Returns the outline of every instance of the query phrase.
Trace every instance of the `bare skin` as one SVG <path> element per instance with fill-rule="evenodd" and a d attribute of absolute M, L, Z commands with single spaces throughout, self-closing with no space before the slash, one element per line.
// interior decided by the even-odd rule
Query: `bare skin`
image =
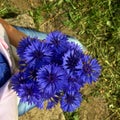
<path fill-rule="evenodd" d="M 1 18 L 0 19 L 0 23 L 2 24 L 6 31 L 9 38 L 10 42 L 13 46 L 17 47 L 20 40 L 24 37 L 25 37 L 27 36 L 23 33 L 19 31 L 12 26 L 4 20 Z"/>

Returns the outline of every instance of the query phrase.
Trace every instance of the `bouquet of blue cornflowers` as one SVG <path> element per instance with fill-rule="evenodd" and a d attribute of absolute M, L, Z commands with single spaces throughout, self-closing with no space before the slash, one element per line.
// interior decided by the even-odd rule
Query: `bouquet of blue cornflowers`
<path fill-rule="evenodd" d="M 17 53 L 19 57 L 19 72 L 13 75 L 11 79 L 12 87 L 16 92 L 21 99 L 22 102 L 27 102 L 30 104 L 34 104 L 39 108 L 43 108 L 44 106 L 44 102 L 47 101 L 47 109 L 50 109 L 59 103 L 63 111 L 71 112 L 78 108 L 79 107 L 82 100 L 82 96 L 80 92 L 80 90 L 86 83 L 90 84 L 98 79 L 99 76 L 101 71 L 101 68 L 97 60 L 92 58 L 91 56 L 84 53 L 78 44 L 76 44 L 73 42 L 69 42 L 68 39 L 67 35 L 64 34 L 58 31 L 55 31 L 48 34 L 45 40 L 40 41 L 38 38 L 32 38 L 28 37 L 24 38 L 20 41 L 17 49 Z"/>

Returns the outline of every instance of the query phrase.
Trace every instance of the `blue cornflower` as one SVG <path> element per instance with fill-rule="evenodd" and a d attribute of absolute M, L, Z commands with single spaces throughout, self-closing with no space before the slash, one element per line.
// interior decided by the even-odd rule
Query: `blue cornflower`
<path fill-rule="evenodd" d="M 72 49 L 82 52 L 80 51 L 82 51 L 80 47 L 77 43 L 73 42 L 69 42 L 68 46 L 69 44 L 69 49 L 73 50 Z"/>
<path fill-rule="evenodd" d="M 16 92 L 21 99 L 22 102 L 28 102 L 30 104 L 34 103 L 36 100 L 39 100 L 40 96 L 39 92 L 40 94 L 39 86 L 37 81 L 35 81 L 28 79 L 28 76 L 27 78 L 24 72 L 19 72 L 17 73 L 13 76 L 11 77 L 11 81 L 12 87 Z"/>
<path fill-rule="evenodd" d="M 37 75 L 38 69 L 35 67 L 28 67 L 30 66 L 26 67 L 25 71 L 24 69 L 24 74 L 26 78 L 32 80 L 36 81 L 37 79 Z"/>
<path fill-rule="evenodd" d="M 81 69 L 79 73 L 80 76 L 83 81 L 89 83 L 89 84 L 93 82 L 91 81 L 96 81 L 98 78 L 100 74 L 101 70 L 101 66 L 99 65 L 97 60 L 96 59 L 92 59 L 89 55 L 85 55 L 82 59 L 83 64 L 82 69 L 80 68 Z"/>
<path fill-rule="evenodd" d="M 58 104 L 60 97 L 60 96 L 55 95 L 55 96 L 49 99 L 47 105 L 48 106 L 45 108 L 50 109 L 54 107 L 55 107 L 56 104 Z"/>
<path fill-rule="evenodd" d="M 41 91 L 42 89 L 46 97 L 47 96 L 49 98 L 55 95 L 55 94 L 63 89 L 64 85 L 66 82 L 66 76 L 65 72 L 60 66 L 56 65 L 52 65 L 54 64 L 50 65 L 47 65 L 42 68 L 38 71 L 38 77 L 37 77 L 40 87 Z"/>
<path fill-rule="evenodd" d="M 21 99 L 21 102 L 28 102 L 28 104 L 32 104 L 37 102 L 36 101 L 40 100 L 41 97 L 39 87 L 37 82 L 35 81 L 29 81 L 29 82 L 25 84 L 21 84 L 19 89 L 18 90 L 18 95 Z"/>
<path fill-rule="evenodd" d="M 81 94 L 78 92 L 71 91 L 66 93 L 65 93 L 62 98 L 60 102 L 61 106 L 61 108 L 64 110 L 62 111 L 68 112 L 72 112 L 79 107 L 82 100 Z"/>
<path fill-rule="evenodd" d="M 24 72 L 17 72 L 19 73 L 15 73 L 11 78 L 12 89 L 13 88 L 17 93 L 19 89 L 21 84 L 25 84 L 28 80 L 26 78 L 24 74 Z"/>
<path fill-rule="evenodd" d="M 81 87 L 83 87 L 84 84 L 81 80 L 81 83 L 79 79 L 81 79 L 78 77 L 80 76 L 70 73 L 67 75 L 68 79 L 67 77 L 68 83 L 69 84 L 66 84 L 64 91 L 79 91 Z"/>
<path fill-rule="evenodd" d="M 33 40 L 31 44 L 32 45 L 29 45 L 26 49 L 24 53 L 24 59 L 26 62 L 28 64 L 32 67 L 38 67 L 36 68 L 42 67 L 42 66 L 50 63 L 52 54 L 50 45 L 46 43 L 42 42 L 40 42 L 40 41 L 36 39 L 37 40 Z"/>
<path fill-rule="evenodd" d="M 37 100 L 34 100 L 34 104 L 40 109 L 42 109 L 44 107 L 44 103 L 45 99 L 41 96 L 39 100 L 35 99 Z"/>
<path fill-rule="evenodd" d="M 49 34 L 48 35 L 46 38 L 46 42 L 47 40 L 48 44 L 49 42 L 54 52 L 55 53 L 59 54 L 63 53 L 67 50 L 68 44 L 67 40 L 68 40 L 67 36 L 61 32 L 59 31 L 56 31 L 52 32 Z"/>
<path fill-rule="evenodd" d="M 51 63 L 54 64 L 62 65 L 63 63 L 63 57 L 62 59 L 63 55 L 61 54 L 57 54 L 53 52 L 53 56 L 51 60 Z"/>
<path fill-rule="evenodd" d="M 79 44 L 73 42 L 69 42 L 69 43 L 68 47 L 69 45 L 69 50 L 74 50 L 75 55 L 79 58 L 81 58 L 85 55 L 84 54 L 80 46 L 81 45 L 77 45 Z"/>
<path fill-rule="evenodd" d="M 23 56 L 26 48 L 30 45 L 31 45 L 32 40 L 31 39 L 30 37 L 25 37 L 27 38 L 23 38 L 19 43 L 17 49 L 17 53 L 22 60 L 23 58 Z"/>
<path fill-rule="evenodd" d="M 73 72 L 73 73 L 78 71 L 78 68 L 82 68 L 82 62 L 79 55 L 76 50 L 72 49 L 73 50 L 68 50 L 67 53 L 64 54 L 63 61 L 63 67 L 69 72 Z M 78 50 L 78 52 L 79 52 L 79 51 Z"/>

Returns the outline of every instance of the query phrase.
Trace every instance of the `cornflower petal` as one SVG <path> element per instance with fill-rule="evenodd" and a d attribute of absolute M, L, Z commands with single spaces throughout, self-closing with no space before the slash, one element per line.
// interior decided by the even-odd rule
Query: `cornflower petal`
<path fill-rule="evenodd" d="M 80 69 L 80 74 L 81 80 L 82 78 L 84 82 L 87 83 L 91 84 L 92 82 L 97 80 L 100 75 L 101 71 L 101 67 L 96 59 L 92 59 L 91 56 L 87 55 L 85 55 L 82 59 L 83 65 L 81 71 Z"/>
<path fill-rule="evenodd" d="M 62 65 L 63 63 L 63 58 L 62 60 L 63 54 L 59 54 L 55 53 L 54 52 L 53 50 L 53 54 L 52 58 L 51 63 L 54 64 Z"/>
<path fill-rule="evenodd" d="M 19 89 L 21 84 L 25 84 L 28 80 L 26 78 L 24 74 L 24 72 L 19 72 L 15 74 L 11 77 L 11 81 L 12 87 L 17 93 Z"/>
<path fill-rule="evenodd" d="M 37 75 L 38 69 L 34 67 L 28 67 L 30 66 L 26 67 L 26 70 L 25 68 L 24 73 L 25 77 L 26 77 L 31 80 L 36 81 L 37 81 L 37 77 L 36 79 Z"/>
<path fill-rule="evenodd" d="M 79 55 L 79 50 L 77 53 L 77 51 L 73 49 L 74 50 L 68 50 L 67 53 L 64 54 L 63 61 L 63 65 L 64 69 L 65 69 L 69 72 L 74 72 L 72 73 L 77 72 L 81 67 L 82 69 L 82 62 L 80 58 L 82 57 L 80 57 L 81 53 L 81 51 Z"/>
<path fill-rule="evenodd" d="M 58 104 L 60 98 L 59 97 L 61 96 L 56 96 L 55 94 L 55 96 L 48 100 L 48 103 L 46 108 L 49 109 L 53 108 L 53 106 L 54 108 L 56 104 Z"/>
<path fill-rule="evenodd" d="M 47 65 L 42 68 L 39 70 L 37 76 L 39 77 L 37 77 L 40 87 L 40 89 L 42 89 L 45 95 L 48 96 L 49 99 L 50 97 L 55 95 L 57 91 L 58 92 L 60 91 L 64 88 L 63 87 L 67 80 L 66 81 L 66 76 L 65 72 L 60 66 L 56 65 L 52 65 L 54 64 L 51 65 Z"/>
<path fill-rule="evenodd" d="M 18 96 L 21 98 L 21 102 L 28 102 L 28 104 L 32 104 L 36 102 L 36 100 L 39 100 L 40 99 L 40 95 L 39 92 L 40 94 L 39 88 L 37 82 L 32 82 L 34 81 L 30 82 L 29 83 L 20 85 L 20 90 L 19 88 Z"/>
<path fill-rule="evenodd" d="M 26 48 L 30 45 L 31 45 L 31 41 L 32 42 L 30 37 L 29 36 L 24 38 L 19 42 L 17 49 L 17 53 L 18 55 L 21 59 L 25 58 L 23 56 Z"/>
<path fill-rule="evenodd" d="M 35 101 L 37 98 L 37 101 L 40 97 L 40 96 L 39 92 L 40 94 L 39 86 L 37 82 L 38 81 L 33 81 L 29 79 L 26 76 L 24 72 L 19 72 L 17 73 L 13 76 L 11 78 L 12 90 L 13 88 L 21 99 L 22 102 L 28 102 L 30 104 L 34 103 L 34 99 Z"/>
<path fill-rule="evenodd" d="M 75 55 L 79 57 L 80 58 L 81 58 L 85 55 L 84 54 L 80 46 L 77 44 L 73 42 L 69 42 L 68 47 L 69 45 L 69 50 L 74 50 Z"/>
<path fill-rule="evenodd" d="M 34 100 L 34 104 L 40 109 L 43 109 L 44 105 L 44 103 L 45 99 L 41 97 L 40 98 L 39 100 Z"/>
<path fill-rule="evenodd" d="M 36 40 L 32 41 L 31 45 L 29 45 L 26 49 L 24 53 L 24 59 L 26 62 L 28 64 L 32 67 L 36 67 L 38 68 L 44 66 L 42 65 L 46 65 L 50 63 L 51 62 L 51 58 L 52 54 L 51 48 L 49 44 L 42 42 L 39 41 L 39 40 Z"/>
<path fill-rule="evenodd" d="M 63 53 L 67 51 L 68 41 L 67 42 L 68 39 L 66 35 L 59 31 L 53 31 L 55 32 L 51 32 L 51 33 L 47 35 L 46 40 L 49 44 L 50 42 L 50 44 L 54 51 L 55 52 L 59 54 Z"/>
<path fill-rule="evenodd" d="M 61 109 L 62 107 L 63 111 L 68 112 L 72 112 L 78 108 L 79 107 L 82 100 L 81 94 L 78 92 L 76 92 L 72 91 L 71 93 L 71 91 L 66 93 L 65 93 L 62 98 L 60 102 L 61 106 Z"/>
<path fill-rule="evenodd" d="M 64 90 L 65 92 L 70 91 L 79 91 L 82 86 L 83 88 L 83 84 L 85 84 L 81 81 L 80 83 L 79 76 L 76 74 L 69 73 L 67 76 L 68 78 L 67 77 L 68 83 L 68 85 L 67 83 Z"/>

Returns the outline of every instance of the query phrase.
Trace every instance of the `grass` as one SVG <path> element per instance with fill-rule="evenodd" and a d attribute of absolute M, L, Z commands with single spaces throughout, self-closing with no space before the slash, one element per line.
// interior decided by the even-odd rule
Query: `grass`
<path fill-rule="evenodd" d="M 39 24 L 43 24 L 45 20 L 46 21 L 50 21 L 53 20 L 53 23 L 56 19 L 55 18 L 59 16 L 60 17 L 60 23 L 64 26 L 68 27 L 74 31 L 75 31 L 75 35 L 88 50 L 90 54 L 94 57 L 95 57 L 99 60 L 102 67 L 102 73 L 99 80 L 96 84 L 96 86 L 93 90 L 92 95 L 97 96 L 102 96 L 106 99 L 110 113 L 110 116 L 108 116 L 108 120 L 119 120 L 120 118 L 120 51 L 120 4 L 119 0 L 65 0 L 58 0 L 56 3 L 56 0 L 53 0 L 53 2 L 49 2 L 45 0 L 43 0 L 42 2 L 41 0 L 41 5 L 37 7 L 31 7 L 33 8 L 29 11 L 29 13 L 33 18 L 35 22 L 36 26 L 36 28 L 39 28 Z M 10 11 L 11 11 L 16 14 L 15 15 L 19 13 L 17 10 L 17 12 L 12 8 L 8 10 L 8 8 L 4 6 L 4 7 L 0 8 L 0 16 L 5 18 L 7 17 L 11 17 Z M 66 119 L 67 120 L 79 120 L 78 110 L 73 113 L 65 113 Z"/>

